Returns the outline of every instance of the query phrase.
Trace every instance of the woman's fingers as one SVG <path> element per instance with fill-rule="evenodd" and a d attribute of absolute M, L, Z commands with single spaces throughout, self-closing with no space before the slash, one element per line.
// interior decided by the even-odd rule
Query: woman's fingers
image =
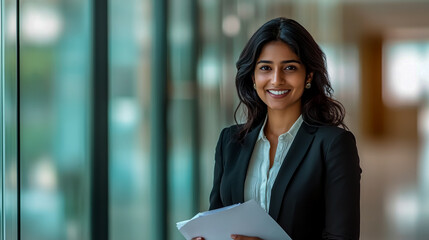
<path fill-rule="evenodd" d="M 232 236 L 231 234 L 231 238 L 235 240 L 263 240 L 257 237 L 252 237 L 240 235 L 233 234 Z"/>
<path fill-rule="evenodd" d="M 204 240 L 204 238 L 202 237 L 196 237 L 192 238 L 192 240 Z"/>

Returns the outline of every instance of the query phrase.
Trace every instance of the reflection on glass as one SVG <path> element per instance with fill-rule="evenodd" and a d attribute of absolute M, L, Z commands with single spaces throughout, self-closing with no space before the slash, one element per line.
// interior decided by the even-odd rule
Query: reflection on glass
<path fill-rule="evenodd" d="M 43 1 L 21 3 L 21 87 L 20 91 L 21 101 L 21 214 L 21 239 L 43 240 L 56 239 L 89 239 L 90 185 L 90 111 L 91 71 L 90 2 L 81 0 L 70 2 Z"/>
<path fill-rule="evenodd" d="M 110 240 L 157 239 L 153 234 L 153 229 L 150 200 L 154 191 L 151 186 L 150 145 L 150 118 L 149 114 L 150 106 L 151 52 L 151 8 L 149 0 L 109 0 L 109 78 L 110 82 L 109 111 L 109 234 Z"/>
<path fill-rule="evenodd" d="M 197 134 L 198 130 L 197 119 L 197 99 L 198 95 L 196 91 L 196 53 L 194 31 L 196 31 L 193 16 L 195 10 L 191 0 L 170 0 L 169 25 L 168 29 L 169 37 L 170 60 L 171 64 L 170 70 L 171 74 L 169 79 L 172 91 L 168 95 L 168 136 L 169 140 L 168 153 L 168 164 L 169 208 L 168 229 L 170 233 L 169 239 L 184 239 L 178 231 L 175 223 L 192 217 L 198 209 L 198 198 L 196 190 L 198 187 L 198 181 L 195 167 L 199 165 L 194 164 L 197 160 Z"/>
<path fill-rule="evenodd" d="M 201 46 L 201 50 L 199 54 L 197 69 L 199 105 L 199 138 L 200 142 L 199 157 L 200 173 L 200 211 L 208 210 L 209 206 L 209 196 L 212 185 L 214 160 L 214 151 L 220 129 L 223 124 L 221 120 L 223 113 L 220 108 L 220 84 L 223 73 L 222 62 L 221 56 L 222 52 L 221 45 L 222 29 L 220 25 L 222 15 L 221 12 L 221 1 L 202 1 L 200 9 L 200 34 L 199 43 Z"/>

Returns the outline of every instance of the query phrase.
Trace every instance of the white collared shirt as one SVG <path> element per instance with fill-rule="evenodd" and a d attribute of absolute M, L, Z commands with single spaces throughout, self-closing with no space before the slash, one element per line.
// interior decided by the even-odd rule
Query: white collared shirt
<path fill-rule="evenodd" d="M 260 204 L 263 209 L 267 212 L 269 211 L 269 207 L 271 196 L 271 190 L 281 166 L 299 129 L 303 121 L 302 116 L 300 116 L 289 130 L 289 131 L 280 135 L 278 139 L 278 143 L 273 165 L 270 170 L 270 143 L 263 132 L 266 124 L 267 118 L 266 118 L 258 136 L 249 164 L 246 177 L 244 191 L 244 200 L 247 201 L 253 199 Z"/>

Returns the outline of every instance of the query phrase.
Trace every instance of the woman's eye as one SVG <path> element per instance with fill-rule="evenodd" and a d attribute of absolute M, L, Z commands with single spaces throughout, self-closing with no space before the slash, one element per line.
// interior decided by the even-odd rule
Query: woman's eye
<path fill-rule="evenodd" d="M 292 66 L 288 66 L 284 69 L 286 70 L 290 70 L 289 71 L 298 69 L 296 67 L 291 65 Z"/>
<path fill-rule="evenodd" d="M 259 68 L 261 69 L 259 70 L 261 70 L 265 71 L 270 70 L 270 67 L 268 66 L 263 66 Z"/>

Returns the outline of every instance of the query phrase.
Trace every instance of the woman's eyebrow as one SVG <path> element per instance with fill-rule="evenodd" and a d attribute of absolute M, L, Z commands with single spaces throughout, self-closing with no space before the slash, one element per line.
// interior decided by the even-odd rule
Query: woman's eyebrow
<path fill-rule="evenodd" d="M 300 64 L 302 63 L 298 60 L 285 60 L 281 62 L 282 64 L 294 62 Z M 256 63 L 256 64 L 265 63 L 270 64 L 274 63 L 271 61 L 265 60 L 261 60 Z"/>

